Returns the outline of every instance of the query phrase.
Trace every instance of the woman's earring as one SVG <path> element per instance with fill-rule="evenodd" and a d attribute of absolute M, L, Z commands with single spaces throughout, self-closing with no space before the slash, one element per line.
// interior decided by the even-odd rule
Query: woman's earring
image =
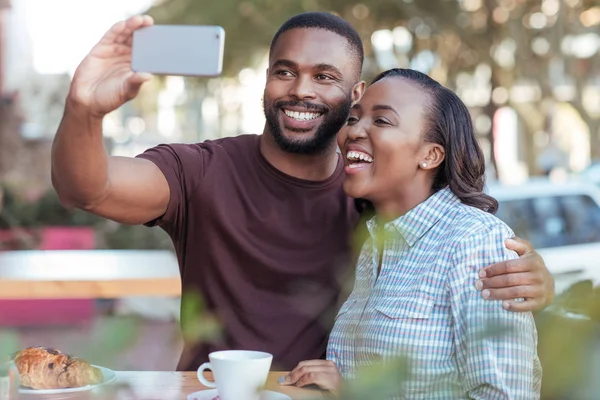
<path fill-rule="evenodd" d="M 421 166 L 422 168 L 426 168 L 427 166 L 427 164 L 426 163 L 422 163 Z"/>

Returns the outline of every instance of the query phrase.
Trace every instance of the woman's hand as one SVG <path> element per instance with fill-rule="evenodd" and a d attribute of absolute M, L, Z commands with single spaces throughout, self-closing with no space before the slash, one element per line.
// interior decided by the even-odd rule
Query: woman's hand
<path fill-rule="evenodd" d="M 327 390 L 337 395 L 340 389 L 342 381 L 342 377 L 336 365 L 333 361 L 325 360 L 311 360 L 301 362 L 288 374 L 280 378 L 279 383 L 286 386 L 293 385 L 300 387 L 311 385 L 318 385 L 322 390 Z"/>

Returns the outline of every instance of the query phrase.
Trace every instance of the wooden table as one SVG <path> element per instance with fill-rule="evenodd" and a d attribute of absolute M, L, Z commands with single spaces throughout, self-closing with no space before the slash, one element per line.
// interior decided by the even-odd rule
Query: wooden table
<path fill-rule="evenodd" d="M 13 251 L 0 253 L 0 299 L 107 298 L 118 298 L 132 296 L 157 296 L 176 297 L 181 295 L 181 282 L 177 259 L 172 252 L 164 250 L 58 250 L 44 251 L 35 250 L 31 251 Z"/>
<path fill-rule="evenodd" d="M 91 392 L 83 392 L 66 395 L 21 395 L 18 400 L 89 400 L 187 400 L 188 394 L 207 389 L 198 380 L 195 372 L 126 372 L 117 372 L 117 379 L 111 390 L 95 390 Z M 324 392 L 314 389 L 303 389 L 279 385 L 276 380 L 286 372 L 270 372 L 267 384 L 267 389 L 288 395 L 294 400 L 319 400 L 327 398 Z M 206 378 L 211 379 L 209 372 Z"/>

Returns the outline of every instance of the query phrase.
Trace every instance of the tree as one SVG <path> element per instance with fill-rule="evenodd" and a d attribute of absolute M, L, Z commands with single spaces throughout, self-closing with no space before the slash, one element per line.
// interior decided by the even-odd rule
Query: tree
<path fill-rule="evenodd" d="M 251 64 L 266 51 L 277 28 L 290 16 L 306 11 L 328 11 L 336 13 L 350 22 L 364 39 L 366 60 L 363 76 L 367 81 L 382 69 L 378 55 L 371 42 L 371 35 L 378 30 L 390 30 L 396 27 L 407 27 L 412 37 L 412 46 L 404 52 L 393 50 L 396 66 L 408 66 L 424 51 L 428 50 L 435 55 L 436 63 L 431 70 L 426 71 L 451 88 L 461 91 L 460 78 L 482 66 L 489 69 L 487 97 L 479 93 L 480 103 L 470 107 L 475 115 L 486 115 L 491 124 L 499 106 L 508 105 L 517 111 L 523 123 L 529 168 L 533 170 L 536 149 L 533 143 L 534 133 L 546 129 L 552 113 L 552 103 L 566 101 L 576 110 L 589 128 L 593 156 L 600 156 L 600 112 L 590 110 L 584 99 L 592 81 L 600 76 L 600 57 L 593 57 L 596 53 L 569 52 L 564 37 L 570 34 L 574 39 L 584 34 L 596 35 L 595 30 L 600 22 L 600 7 L 594 6 L 594 0 L 444 0 L 436 1 L 414 0 L 380 0 L 361 3 L 342 0 L 310 0 L 281 2 L 273 0 L 248 0 L 244 1 L 224 0 L 208 4 L 189 0 L 167 0 L 149 11 L 159 23 L 217 24 L 223 26 L 226 32 L 225 74 L 230 75 Z M 511 92 L 519 94 L 514 88 L 526 86 L 531 94 L 529 98 L 519 99 L 518 95 L 508 96 Z M 493 129 L 482 129 L 491 144 Z M 491 93 L 496 93 L 495 101 L 491 101 Z"/>

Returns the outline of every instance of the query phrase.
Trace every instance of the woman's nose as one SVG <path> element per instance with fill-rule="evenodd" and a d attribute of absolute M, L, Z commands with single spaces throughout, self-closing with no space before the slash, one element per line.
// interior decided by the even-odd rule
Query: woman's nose
<path fill-rule="evenodd" d="M 354 140 L 355 140 L 367 137 L 367 133 L 363 124 L 359 123 L 357 123 L 350 127 L 348 134 L 349 139 Z"/>

